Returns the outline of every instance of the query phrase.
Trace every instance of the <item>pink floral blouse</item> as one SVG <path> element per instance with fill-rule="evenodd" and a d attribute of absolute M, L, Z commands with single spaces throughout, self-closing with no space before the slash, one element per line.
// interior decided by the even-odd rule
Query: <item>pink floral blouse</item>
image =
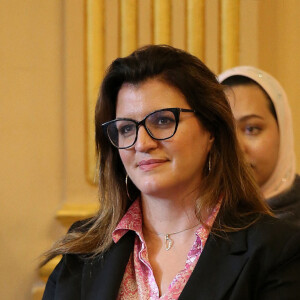
<path fill-rule="evenodd" d="M 135 231 L 136 235 L 134 246 L 134 250 L 130 257 L 129 261 L 126 267 L 123 279 L 120 288 L 118 298 L 120 300 L 135 300 L 139 299 L 146 300 L 150 299 L 153 300 L 158 299 L 169 300 L 178 299 L 184 287 L 196 265 L 197 262 L 204 247 L 209 234 L 208 230 L 201 226 L 197 230 L 194 244 L 188 254 L 185 266 L 174 278 L 170 284 L 167 292 L 160 297 L 159 294 L 159 290 L 154 277 L 152 268 L 149 261 L 147 249 L 143 235 L 142 228 L 142 213 L 140 204 L 140 200 L 136 199 L 121 220 L 113 233 L 113 239 L 116 244 L 124 234 L 129 230 Z M 213 223 L 219 210 L 220 205 L 218 204 L 211 215 L 208 219 L 207 223 L 210 227 Z"/>

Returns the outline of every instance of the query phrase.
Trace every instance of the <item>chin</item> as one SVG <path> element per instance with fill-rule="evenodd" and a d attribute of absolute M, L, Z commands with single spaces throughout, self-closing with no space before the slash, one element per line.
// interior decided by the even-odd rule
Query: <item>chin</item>
<path fill-rule="evenodd" d="M 151 183 L 149 184 L 143 184 L 139 189 L 141 192 L 143 194 L 154 196 L 158 194 L 159 194 L 160 190 L 161 192 L 161 187 L 156 185 L 156 184 Z"/>
<path fill-rule="evenodd" d="M 139 189 L 141 192 L 141 193 L 149 196 L 158 197 L 163 197 L 163 195 L 167 195 L 171 193 L 172 189 L 170 187 L 154 181 L 149 180 L 149 181 L 144 182 L 140 185 Z"/>

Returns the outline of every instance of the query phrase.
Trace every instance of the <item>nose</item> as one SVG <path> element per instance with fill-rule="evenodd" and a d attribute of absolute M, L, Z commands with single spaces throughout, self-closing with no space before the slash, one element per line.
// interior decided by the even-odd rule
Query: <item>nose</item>
<path fill-rule="evenodd" d="M 145 126 L 140 126 L 137 134 L 137 138 L 136 142 L 134 146 L 136 151 L 143 152 L 147 152 L 152 149 L 154 149 L 157 147 L 158 141 L 153 139 L 148 133 L 144 127 Z"/>

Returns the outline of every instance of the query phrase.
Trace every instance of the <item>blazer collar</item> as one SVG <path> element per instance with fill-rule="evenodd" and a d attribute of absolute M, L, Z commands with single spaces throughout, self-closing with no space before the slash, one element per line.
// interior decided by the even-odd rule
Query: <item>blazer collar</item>
<path fill-rule="evenodd" d="M 134 243 L 135 233 L 129 230 L 125 235 L 104 254 L 103 257 L 96 259 L 92 259 L 86 262 L 83 268 L 81 299 L 87 300 L 102 299 L 116 299 L 130 255 L 132 251 Z"/>
<path fill-rule="evenodd" d="M 198 299 L 200 294 L 202 299 L 215 299 L 213 300 L 223 299 L 226 293 L 239 275 L 248 259 L 247 250 L 247 230 L 242 230 L 237 232 L 229 233 L 225 236 L 220 237 L 212 234 L 209 237 L 197 264 L 179 298 L 179 300 L 187 300 Z M 81 299 L 87 300 L 102 299 L 116 299 L 130 255 L 132 251 L 134 243 L 135 233 L 130 231 L 116 243 L 111 248 L 102 258 L 86 261 L 83 268 Z"/>
<path fill-rule="evenodd" d="M 188 281 L 179 298 L 179 300 L 187 300 L 198 299 L 200 294 L 202 299 L 215 299 L 213 300 L 223 299 L 226 293 L 239 275 L 248 259 L 247 252 L 247 230 L 242 230 L 237 232 L 227 233 L 226 236 L 219 237 L 211 234 L 208 239 L 197 264 Z"/>

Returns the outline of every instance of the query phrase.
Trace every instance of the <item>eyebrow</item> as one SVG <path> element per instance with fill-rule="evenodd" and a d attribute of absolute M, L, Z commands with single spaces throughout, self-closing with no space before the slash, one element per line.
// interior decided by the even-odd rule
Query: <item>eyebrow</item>
<path fill-rule="evenodd" d="M 264 120 L 264 118 L 258 115 L 254 114 L 249 114 L 251 115 L 246 115 L 241 117 L 236 120 L 240 122 L 246 121 L 250 119 L 255 118 L 259 119 Z"/>

